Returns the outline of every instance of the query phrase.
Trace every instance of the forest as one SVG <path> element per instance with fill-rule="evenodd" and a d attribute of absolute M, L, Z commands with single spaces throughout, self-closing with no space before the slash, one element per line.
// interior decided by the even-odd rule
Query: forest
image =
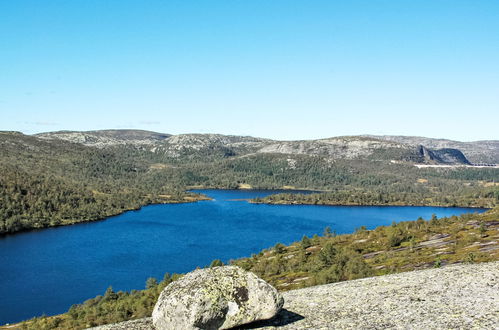
<path fill-rule="evenodd" d="M 20 231 L 101 219 L 153 203 L 171 203 L 191 201 L 203 198 L 182 189 L 168 181 L 158 181 L 154 171 L 150 171 L 143 155 L 139 151 L 126 149 L 102 150 L 62 141 L 45 141 L 17 133 L 0 133 L 0 234 Z"/>

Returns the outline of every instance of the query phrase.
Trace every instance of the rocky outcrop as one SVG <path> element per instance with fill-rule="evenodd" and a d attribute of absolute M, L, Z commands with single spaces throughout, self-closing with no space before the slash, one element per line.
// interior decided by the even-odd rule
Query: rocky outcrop
<path fill-rule="evenodd" d="M 213 134 L 184 134 L 174 135 L 138 130 L 100 130 L 79 132 L 71 131 L 51 132 L 36 134 L 38 138 L 46 140 L 63 140 L 99 148 L 123 146 L 144 150 L 170 158 L 217 159 L 239 156 L 274 154 L 293 155 L 321 156 L 331 159 L 351 159 L 364 158 L 385 161 L 395 160 L 419 163 L 424 162 L 434 164 L 469 164 L 467 157 L 473 157 L 472 162 L 488 162 L 499 159 L 499 141 L 483 141 L 466 143 L 455 141 L 424 138 L 388 136 L 345 136 L 314 140 L 290 141 L 281 141 L 244 136 Z"/>
<path fill-rule="evenodd" d="M 483 263 L 484 264 L 461 265 L 369 278 L 296 290 L 285 293 L 285 311 L 279 314 L 277 318 L 265 324 L 259 324 L 265 329 L 270 329 L 274 326 L 284 329 L 443 329 L 494 329 L 499 323 L 499 262 Z"/>
<path fill-rule="evenodd" d="M 320 155 L 340 159 L 352 159 L 372 155 L 375 151 L 385 149 L 396 149 L 402 152 L 406 152 L 412 148 L 405 145 L 393 142 L 383 141 L 375 139 L 360 137 L 337 137 L 328 139 L 301 141 L 276 141 L 258 150 L 258 153 L 270 153 L 296 155 Z"/>
<path fill-rule="evenodd" d="M 227 266 L 195 270 L 166 287 L 162 292 L 152 314 L 153 323 L 156 329 L 161 330 L 177 329 L 181 330 L 196 329 L 226 329 L 260 320 L 270 319 L 279 312 L 283 304 L 283 299 L 276 289 L 252 273 L 235 266 Z"/>
<path fill-rule="evenodd" d="M 440 268 L 389 275 L 331 284 L 290 291 L 283 293 L 285 301 L 284 307 L 276 317 L 268 321 L 254 323 L 244 328 L 273 329 L 470 329 L 495 329 L 499 323 L 499 262 L 456 265 Z M 101 330 L 134 329 L 140 330 L 153 329 L 152 320 L 149 318 L 100 327 Z"/>
<path fill-rule="evenodd" d="M 196 155 L 204 157 L 214 155 L 232 156 L 238 154 L 244 154 L 252 152 L 267 144 L 270 140 L 245 136 L 239 136 L 215 134 L 185 134 L 173 135 L 161 133 L 138 130 L 100 130 L 96 131 L 64 131 L 40 133 L 35 135 L 38 138 L 46 140 L 62 140 L 81 144 L 92 147 L 103 148 L 122 146 L 148 151 L 174 158 L 187 155 Z"/>
<path fill-rule="evenodd" d="M 451 164 L 470 165 L 470 163 L 461 151 L 457 149 L 448 148 L 438 149 L 431 150 L 421 145 L 418 148 L 420 156 L 422 157 L 422 161 L 429 162 L 434 162 L 440 164 Z"/>
<path fill-rule="evenodd" d="M 499 164 L 499 140 L 490 140 L 467 142 L 463 142 L 444 139 L 440 139 L 411 136 L 382 136 L 366 135 L 369 137 L 411 145 L 423 145 L 428 148 L 435 149 L 445 149 L 449 148 L 453 149 L 457 149 L 463 153 L 470 162 L 476 164 L 480 163 Z"/>
<path fill-rule="evenodd" d="M 151 148 L 160 143 L 172 135 L 154 132 L 139 130 L 99 130 L 97 131 L 61 131 L 36 134 L 35 136 L 41 139 L 48 140 L 62 140 L 94 147 L 102 148 L 120 146 L 130 146 L 138 148 Z"/>

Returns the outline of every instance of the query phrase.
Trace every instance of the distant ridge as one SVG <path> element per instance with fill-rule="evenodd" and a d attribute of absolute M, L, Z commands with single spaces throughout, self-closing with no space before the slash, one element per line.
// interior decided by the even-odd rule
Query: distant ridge
<path fill-rule="evenodd" d="M 254 137 L 216 134 L 181 134 L 177 135 L 139 130 L 122 130 L 115 129 L 111 130 L 82 131 L 62 131 L 41 133 L 34 136 L 43 139 L 56 139 L 101 148 L 117 146 L 129 146 L 154 152 L 172 157 L 180 157 L 188 155 L 197 156 L 210 154 L 218 154 L 224 157 L 241 156 L 256 154 L 322 155 L 335 159 L 352 159 L 360 157 L 369 157 L 382 160 L 404 160 L 418 163 L 443 164 L 499 163 L 499 141 L 487 141 L 465 142 L 421 137 L 401 136 L 381 136 L 371 135 L 335 137 L 313 140 L 281 141 Z"/>
<path fill-rule="evenodd" d="M 435 148 L 439 149 L 448 148 L 459 149 L 466 157 L 470 162 L 476 164 L 480 163 L 499 164 L 499 140 L 488 140 L 468 142 L 453 141 L 453 140 L 411 136 L 365 135 L 367 137 L 371 137 L 389 141 L 393 141 L 405 144 L 414 145 L 422 145 L 428 148 Z"/>
<path fill-rule="evenodd" d="M 171 136 L 170 134 L 160 133 L 142 130 L 123 130 L 112 129 L 108 130 L 84 131 L 60 131 L 35 134 L 34 136 L 43 139 L 56 139 L 63 140 L 75 143 L 80 143 L 89 146 L 103 147 L 127 144 L 138 146 L 149 145 L 154 144 L 166 139 Z"/>

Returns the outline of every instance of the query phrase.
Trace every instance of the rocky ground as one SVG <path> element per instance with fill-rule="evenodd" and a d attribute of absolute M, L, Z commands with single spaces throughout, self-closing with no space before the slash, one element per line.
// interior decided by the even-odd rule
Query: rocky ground
<path fill-rule="evenodd" d="M 461 265 L 369 278 L 290 291 L 283 294 L 285 301 L 284 308 L 274 319 L 246 326 L 247 329 L 402 329 L 499 329 L 499 262 L 477 264 Z M 149 318 L 95 328 L 100 330 L 133 329 L 153 329 Z"/>

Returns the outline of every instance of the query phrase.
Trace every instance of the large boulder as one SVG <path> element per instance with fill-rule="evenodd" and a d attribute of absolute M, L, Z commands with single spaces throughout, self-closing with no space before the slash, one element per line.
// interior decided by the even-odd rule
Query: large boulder
<path fill-rule="evenodd" d="M 168 329 L 226 329 L 260 320 L 270 319 L 279 312 L 283 305 L 284 301 L 282 297 L 275 288 L 252 273 L 235 266 L 226 266 L 195 270 L 169 285 L 162 291 L 153 311 L 152 317 L 155 328 L 159 330 Z"/>

